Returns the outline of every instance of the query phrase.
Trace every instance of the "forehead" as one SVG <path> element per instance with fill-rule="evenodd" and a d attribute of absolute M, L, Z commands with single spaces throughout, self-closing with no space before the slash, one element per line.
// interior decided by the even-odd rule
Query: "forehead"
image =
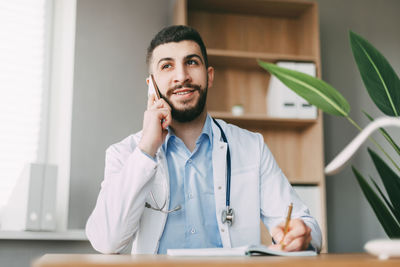
<path fill-rule="evenodd" d="M 191 54 L 195 54 L 201 57 L 202 60 L 204 60 L 202 56 L 200 47 L 197 43 L 193 41 L 186 40 L 179 42 L 172 42 L 163 44 L 158 46 L 153 50 L 152 61 L 152 65 L 157 64 L 161 60 L 165 58 L 170 58 L 174 60 L 180 60 Z"/>

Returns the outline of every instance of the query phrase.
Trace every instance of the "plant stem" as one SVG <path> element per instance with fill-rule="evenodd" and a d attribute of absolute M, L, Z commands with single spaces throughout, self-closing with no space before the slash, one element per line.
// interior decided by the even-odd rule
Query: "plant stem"
<path fill-rule="evenodd" d="M 399 172 L 400 170 L 400 168 L 396 163 L 390 156 L 375 140 L 375 139 L 370 136 L 368 139 L 386 156 L 392 164 L 396 167 Z M 354 126 L 360 131 L 362 131 L 362 128 L 353 120 L 348 116 L 346 116 L 346 117 L 350 123 Z"/>

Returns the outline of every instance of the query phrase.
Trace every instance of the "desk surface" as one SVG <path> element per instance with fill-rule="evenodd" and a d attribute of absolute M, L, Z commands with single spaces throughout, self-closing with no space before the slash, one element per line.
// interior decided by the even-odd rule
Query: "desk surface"
<path fill-rule="evenodd" d="M 69 266 L 78 267 L 92 267 L 96 266 L 109 267 L 146 266 L 175 267 L 184 266 L 197 267 L 252 266 L 305 267 L 324 267 L 343 266 L 348 267 L 365 266 L 369 267 L 382 266 L 393 266 L 400 267 L 400 258 L 385 260 L 380 260 L 373 256 L 366 254 L 322 254 L 315 257 L 281 257 L 273 256 L 265 257 L 265 256 L 251 257 L 174 257 L 162 255 L 110 255 L 88 254 L 47 254 L 33 262 L 32 267 L 65 267 Z"/>

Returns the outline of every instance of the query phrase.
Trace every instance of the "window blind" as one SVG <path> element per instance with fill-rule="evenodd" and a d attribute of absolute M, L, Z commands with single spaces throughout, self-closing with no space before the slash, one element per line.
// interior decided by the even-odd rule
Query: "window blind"
<path fill-rule="evenodd" d="M 44 106 L 46 78 L 46 50 L 48 39 L 46 29 L 49 22 L 46 6 L 46 0 L 0 0 L 0 209 L 5 205 L 26 163 L 37 161 L 40 149 L 39 145 L 41 136 L 45 130 L 42 125 L 47 115 Z"/>

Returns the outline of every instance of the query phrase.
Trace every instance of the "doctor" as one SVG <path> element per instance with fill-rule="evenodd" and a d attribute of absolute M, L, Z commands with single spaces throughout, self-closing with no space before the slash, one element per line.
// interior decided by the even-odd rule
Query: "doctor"
<path fill-rule="evenodd" d="M 208 90 L 213 90 L 214 70 L 208 63 L 206 49 L 198 32 L 188 26 L 171 26 L 163 29 L 152 40 L 147 53 L 149 71 L 158 86 L 161 99 L 157 99 L 155 95 L 150 95 L 144 115 L 143 130 L 106 149 L 105 175 L 95 208 L 87 221 L 86 234 L 95 250 L 104 253 L 118 253 L 133 241 L 132 254 L 165 254 L 168 248 L 234 247 L 260 243 L 260 218 L 267 227 L 276 243 L 283 242 L 285 252 L 312 249 L 319 251 L 321 247 L 321 232 L 315 219 L 311 217 L 307 208 L 299 198 L 278 166 L 260 134 L 250 132 L 220 120 L 214 121 L 207 112 L 206 101 Z M 294 206 L 288 232 L 284 237 L 283 230 L 287 207 L 291 202 Z M 227 206 L 233 210 L 234 215 L 226 214 Z M 272 245 L 278 249 L 282 246 Z"/>

